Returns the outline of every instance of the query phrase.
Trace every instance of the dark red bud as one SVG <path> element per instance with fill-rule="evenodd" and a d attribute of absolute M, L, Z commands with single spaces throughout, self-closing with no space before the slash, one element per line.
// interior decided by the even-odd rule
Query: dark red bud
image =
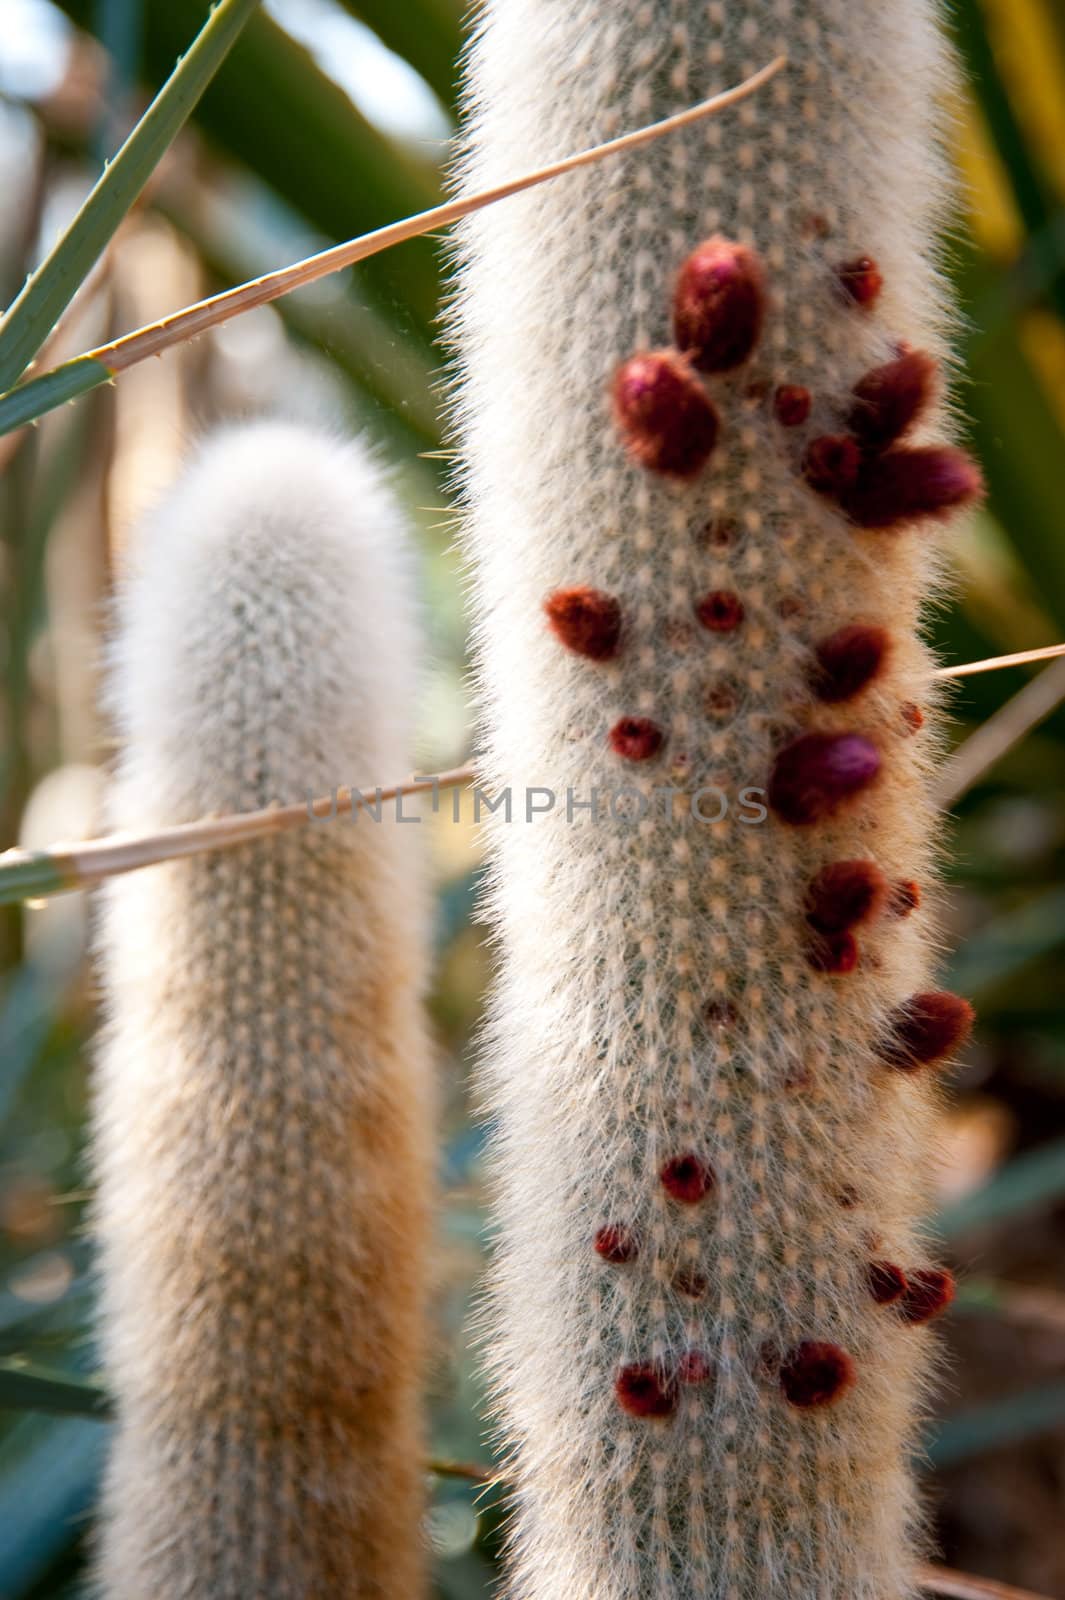
<path fill-rule="evenodd" d="M 927 408 L 934 392 L 937 368 L 933 357 L 923 350 L 906 350 L 895 359 L 866 373 L 854 387 L 852 407 L 848 417 L 848 426 L 868 449 L 882 450 L 903 436 Z"/>
<path fill-rule="evenodd" d="M 912 1325 L 918 1325 L 930 1320 L 942 1312 L 954 1299 L 956 1286 L 953 1275 L 948 1270 L 934 1269 L 923 1269 L 909 1272 L 907 1288 L 898 1305 L 898 1311 L 904 1321 Z"/>
<path fill-rule="evenodd" d="M 815 934 L 808 947 L 807 958 L 812 969 L 826 975 L 846 975 L 858 966 L 859 950 L 853 935 L 849 931 L 828 935 Z"/>
<path fill-rule="evenodd" d="M 635 355 L 621 366 L 615 376 L 613 390 L 615 417 L 630 457 L 649 470 L 680 477 L 693 477 L 706 463 L 716 443 L 719 425 L 717 410 L 683 358 L 671 350 Z"/>
<path fill-rule="evenodd" d="M 854 1383 L 855 1375 L 852 1359 L 842 1348 L 833 1344 L 817 1341 L 804 1341 L 785 1355 L 780 1368 L 779 1381 L 786 1399 L 797 1408 L 814 1408 L 833 1403 Z"/>
<path fill-rule="evenodd" d="M 806 915 L 811 927 L 824 934 L 839 933 L 856 927 L 876 916 L 884 905 L 887 889 L 885 876 L 873 861 L 859 859 L 830 863 L 822 869 L 812 881 L 807 892 Z"/>
<path fill-rule="evenodd" d="M 662 1185 L 673 1198 L 684 1204 L 696 1204 L 713 1190 L 715 1180 L 712 1168 L 694 1153 L 684 1153 L 669 1160 L 661 1167 L 659 1175 Z"/>
<path fill-rule="evenodd" d="M 968 1037 L 974 1018 L 973 1008 L 965 999 L 946 991 L 917 993 L 892 1015 L 886 1036 L 880 1047 L 881 1058 L 893 1068 L 909 1071 L 938 1062 L 952 1054 Z"/>
<path fill-rule="evenodd" d="M 846 296 L 855 304 L 862 307 L 871 307 L 879 296 L 883 286 L 882 274 L 873 258 L 863 255 L 840 265 L 837 270 L 840 284 Z"/>
<path fill-rule="evenodd" d="M 778 756 L 769 779 L 768 796 L 770 806 L 784 821 L 796 825 L 811 824 L 835 813 L 841 804 L 871 784 L 879 773 L 880 759 L 877 749 L 868 739 L 856 734 L 809 733 L 797 739 L 783 749 Z"/>
<path fill-rule="evenodd" d="M 651 1364 L 634 1364 L 620 1368 L 615 1381 L 615 1390 L 618 1401 L 623 1410 L 636 1417 L 667 1417 L 673 1413 L 677 1404 L 677 1383 L 659 1367 Z"/>
<path fill-rule="evenodd" d="M 679 348 L 690 355 L 693 364 L 703 372 L 725 372 L 738 366 L 750 357 L 761 332 L 765 309 L 764 273 L 758 257 L 750 247 L 716 236 L 698 247 L 681 267 L 674 296 L 674 338 Z"/>
<path fill-rule="evenodd" d="M 696 602 L 695 611 L 699 621 L 705 629 L 716 632 L 730 632 L 739 626 L 745 615 L 743 603 L 735 593 L 727 591 L 712 591 Z"/>
<path fill-rule="evenodd" d="M 880 672 L 889 648 L 890 636 L 882 627 L 854 624 L 843 627 L 816 646 L 816 665 L 812 676 L 813 688 L 819 699 L 828 703 L 840 703 L 852 698 L 864 689 Z"/>
<path fill-rule="evenodd" d="M 958 509 L 977 500 L 984 490 L 978 466 L 962 451 L 951 446 L 897 447 L 881 455 L 864 458 L 855 481 L 837 495 L 846 514 L 861 528 L 879 530 L 898 527 L 929 518 L 945 519 Z"/>
<path fill-rule="evenodd" d="M 893 885 L 890 893 L 889 908 L 893 915 L 903 919 L 921 904 L 921 889 L 915 880 L 900 880 Z"/>
<path fill-rule="evenodd" d="M 608 660 L 617 653 L 621 629 L 621 611 L 618 601 L 611 595 L 584 585 L 553 592 L 543 604 L 550 626 L 561 643 L 574 652 L 597 661 Z"/>
<path fill-rule="evenodd" d="M 791 427 L 800 425 L 807 420 L 811 409 L 811 393 L 806 387 L 795 385 L 781 385 L 774 392 L 774 413 L 781 426 Z"/>
<path fill-rule="evenodd" d="M 710 1381 L 714 1374 L 714 1365 L 711 1357 L 701 1350 L 691 1349 L 682 1356 L 678 1365 L 677 1375 L 680 1383 L 692 1386 L 700 1385 Z"/>
<path fill-rule="evenodd" d="M 596 1251 L 603 1259 L 611 1264 L 620 1265 L 633 1261 L 639 1253 L 638 1239 L 631 1229 L 619 1224 L 611 1224 L 599 1228 L 595 1234 L 594 1247 Z"/>
<path fill-rule="evenodd" d="M 664 741 L 664 733 L 650 718 L 628 717 L 619 720 L 610 730 L 610 744 L 615 753 L 626 760 L 643 761 L 653 758 L 660 750 Z"/>
<path fill-rule="evenodd" d="M 861 464 L 861 453 L 857 442 L 850 435 L 823 435 L 814 439 L 807 448 L 802 465 L 803 475 L 812 488 L 822 494 L 838 496 L 856 482 Z"/>
<path fill-rule="evenodd" d="M 906 1293 L 908 1286 L 907 1279 L 901 1268 L 894 1264 L 883 1260 L 868 1262 L 867 1271 L 867 1279 L 870 1293 L 874 1301 L 880 1305 L 887 1305 L 896 1302 Z"/>

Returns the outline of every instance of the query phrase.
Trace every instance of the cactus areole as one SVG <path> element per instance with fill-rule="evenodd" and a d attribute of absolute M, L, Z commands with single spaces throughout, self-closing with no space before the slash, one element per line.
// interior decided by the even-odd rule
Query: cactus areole
<path fill-rule="evenodd" d="M 750 103 L 599 172 L 580 174 L 476 216 L 464 229 L 457 334 L 486 767 L 495 783 L 551 789 L 557 804 L 525 826 L 491 825 L 500 977 L 484 1067 L 501 1226 L 487 1323 L 496 1415 L 516 1487 L 509 1555 L 512 1600 L 893 1600 L 913 1595 L 919 1523 L 909 1462 L 930 1347 L 925 1322 L 950 1301 L 950 1281 L 923 1235 L 941 1068 L 969 1027 L 968 1006 L 934 990 L 925 885 L 934 869 L 926 651 L 917 635 L 943 521 L 980 493 L 978 471 L 946 438 L 936 407 L 944 339 L 933 247 L 947 207 L 932 112 L 948 72 L 930 0 L 488 0 L 472 58 L 466 181 L 477 185 L 665 114 L 740 79 L 781 51 L 789 66 Z M 757 792 L 762 815 L 698 802 L 707 789 Z"/>

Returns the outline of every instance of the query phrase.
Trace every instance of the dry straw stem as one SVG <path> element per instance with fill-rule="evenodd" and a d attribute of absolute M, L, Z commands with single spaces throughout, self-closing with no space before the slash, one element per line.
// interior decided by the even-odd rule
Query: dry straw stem
<path fill-rule="evenodd" d="M 940 668 L 936 671 L 935 676 L 940 679 L 950 679 L 974 675 L 1003 668 L 1034 663 L 1059 657 L 1065 653 L 1065 643 L 989 658 L 976 662 Z"/>
<path fill-rule="evenodd" d="M 1043 1598 L 1029 1591 L 942 1567 L 922 1566 L 918 1573 L 918 1581 L 928 1593 L 942 1597 L 946 1600 L 1043 1600 Z"/>
<path fill-rule="evenodd" d="M 466 767 L 378 789 L 339 788 L 332 797 L 202 819 L 145 834 L 111 836 L 78 844 L 61 845 L 47 851 L 9 850 L 0 856 L 0 903 L 40 898 L 87 887 L 98 882 L 154 864 L 240 844 L 266 836 L 288 832 L 313 820 L 350 814 L 352 810 L 438 789 L 454 788 L 474 780 L 474 769 Z"/>
<path fill-rule="evenodd" d="M 157 322 L 90 351 L 39 376 L 0 398 L 0 435 L 102 383 L 142 361 L 225 322 L 410 239 L 447 226 L 487 206 L 611 156 L 630 152 L 726 109 L 751 96 L 783 68 L 787 58 L 779 56 L 743 82 L 680 113 L 469 196 L 449 202 L 344 243 L 188 307 Z"/>
<path fill-rule="evenodd" d="M 1011 698 L 962 744 L 943 768 L 935 792 L 936 801 L 944 808 L 951 806 L 1014 745 L 1052 714 L 1065 696 L 1065 659 L 1059 659 Z"/>
<path fill-rule="evenodd" d="M 0 904 L 75 891 L 129 871 L 213 849 L 227 848 L 270 834 L 283 832 L 334 813 L 334 799 L 322 797 L 311 802 L 271 807 L 252 812 L 205 818 L 161 831 L 54 846 L 46 851 L 9 850 L 0 855 Z M 946 801 L 958 797 L 979 775 L 974 764 L 979 754 L 982 772 L 1004 749 L 1007 730 L 1016 729 L 1006 743 L 1022 735 L 1034 722 L 1022 726 L 1015 713 L 1005 720 L 1005 713 L 1044 680 L 1036 679 L 963 746 L 946 770 L 947 779 L 956 769 L 974 772 Z M 1064 644 L 937 669 L 935 677 L 948 679 L 1064 656 Z M 434 778 L 420 779 L 380 789 L 381 802 L 439 789 L 455 788 L 473 782 L 477 774 L 472 767 L 452 769 Z M 354 796 L 378 798 L 376 788 L 337 790 L 336 815 L 350 814 Z M 1048 714 L 1065 692 L 1065 682 L 1051 687 L 1053 698 L 1034 720 Z M 984 748 L 983 734 L 994 732 L 993 751 Z M 1043 706 L 1048 694 L 1041 688 L 1038 704 Z"/>

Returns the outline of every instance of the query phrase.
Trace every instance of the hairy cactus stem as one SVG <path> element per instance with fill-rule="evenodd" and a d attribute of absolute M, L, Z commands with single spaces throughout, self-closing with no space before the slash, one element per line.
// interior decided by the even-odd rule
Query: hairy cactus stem
<path fill-rule="evenodd" d="M 413 833 L 383 812 L 381 822 L 336 821 L 118 878 L 104 889 L 98 953 L 107 1012 L 95 1082 L 96 1227 L 102 1267 L 101 1340 L 118 1413 L 103 1496 L 96 1579 L 101 1600 L 381 1599 L 416 1600 L 423 1594 L 421 1372 L 432 1143 L 427 1043 L 421 1018 L 425 909 Z M 329 790 L 362 774 L 408 772 L 415 635 L 402 558 L 403 522 L 367 452 L 283 423 L 258 423 L 213 436 L 134 539 L 110 654 L 109 697 L 120 748 L 108 806 L 113 828 L 162 827 L 213 812 L 246 810 Z"/>
<path fill-rule="evenodd" d="M 488 0 L 472 60 L 467 181 L 486 185 L 526 151 L 541 160 L 742 76 L 760 53 L 786 52 L 789 68 L 736 113 L 614 167 L 476 217 L 464 231 L 457 333 L 465 368 L 461 405 L 488 769 L 497 783 L 545 787 L 583 802 L 492 833 L 501 976 L 483 1076 L 493 1118 L 500 1240 L 488 1318 L 488 1357 L 516 1489 L 508 1591 L 519 1600 L 894 1600 L 912 1595 L 918 1517 L 908 1457 L 929 1353 L 921 1325 L 949 1301 L 949 1276 L 930 1263 L 919 1222 L 930 1184 L 938 1074 L 924 1070 L 959 1047 L 970 1020 L 966 1003 L 930 989 L 929 918 L 919 890 L 935 869 L 926 708 L 931 669 L 915 628 L 934 579 L 935 525 L 979 494 L 976 467 L 933 430 L 943 338 L 933 241 L 946 202 L 932 116 L 947 72 L 932 0 L 734 0 Z M 597 595 L 571 624 L 543 596 Z M 710 787 L 732 800 L 724 816 L 698 803 Z M 737 803 L 753 790 L 766 802 L 757 817 Z"/>

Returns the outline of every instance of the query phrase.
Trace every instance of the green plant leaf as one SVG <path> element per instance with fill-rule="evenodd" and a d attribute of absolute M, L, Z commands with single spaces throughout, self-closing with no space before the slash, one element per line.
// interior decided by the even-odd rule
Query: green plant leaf
<path fill-rule="evenodd" d="M 259 14 L 246 27 L 239 51 L 227 61 L 197 108 L 195 121 L 217 145 L 251 169 L 331 241 L 354 237 L 440 202 L 441 188 L 436 165 L 422 160 L 372 126 L 358 111 L 343 90 L 320 70 L 310 54 L 267 16 Z M 373 289 L 379 307 L 430 344 L 437 310 L 439 283 L 433 242 L 419 238 L 396 248 L 384 262 L 365 262 L 359 281 Z M 140 72 L 149 83 L 157 83 L 175 54 L 175 45 L 202 17 L 204 0 L 171 0 L 147 6 Z M 76 23 L 92 31 L 93 0 L 60 0 L 63 9 Z"/>
<path fill-rule="evenodd" d="M 1055 1429 L 1065 1422 L 1065 1383 L 1026 1390 L 991 1403 L 958 1413 L 933 1427 L 925 1438 L 925 1449 L 932 1464 L 941 1469 L 982 1453 L 1020 1442 L 1032 1436 Z"/>
<path fill-rule="evenodd" d="M 1017 1157 L 1001 1168 L 989 1182 L 973 1193 L 949 1204 L 940 1211 L 936 1224 L 939 1232 L 950 1239 L 982 1225 L 1007 1222 L 1036 1208 L 1054 1203 L 1065 1194 L 1065 1140 L 1056 1140 Z"/>
<path fill-rule="evenodd" d="M 0 1359 L 0 1409 L 41 1412 L 57 1415 L 104 1418 L 111 1411 L 109 1398 L 101 1387 L 82 1378 L 29 1363 L 18 1357 Z"/>
<path fill-rule="evenodd" d="M 950 983 L 962 993 L 975 996 L 980 990 L 1000 983 L 1034 960 L 1053 951 L 1065 942 L 1065 889 L 1058 887 L 1034 896 L 1016 909 L 996 918 L 984 928 L 970 935 L 955 953 L 950 964 Z"/>
<path fill-rule="evenodd" d="M 34 1585 L 41 1582 L 87 1529 L 87 1516 L 94 1502 L 108 1431 L 97 1422 L 81 1418 L 49 1419 L 26 1416 L 3 1438 L 0 1453 L 0 1592 L 6 1600 L 28 1600 Z"/>
<path fill-rule="evenodd" d="M 0 324 L 0 390 L 9 389 L 25 371 L 133 204 L 256 8 L 260 0 L 220 0 L 199 33 L 112 162 L 108 166 L 71 223 L 39 268 L 32 274 Z"/>

